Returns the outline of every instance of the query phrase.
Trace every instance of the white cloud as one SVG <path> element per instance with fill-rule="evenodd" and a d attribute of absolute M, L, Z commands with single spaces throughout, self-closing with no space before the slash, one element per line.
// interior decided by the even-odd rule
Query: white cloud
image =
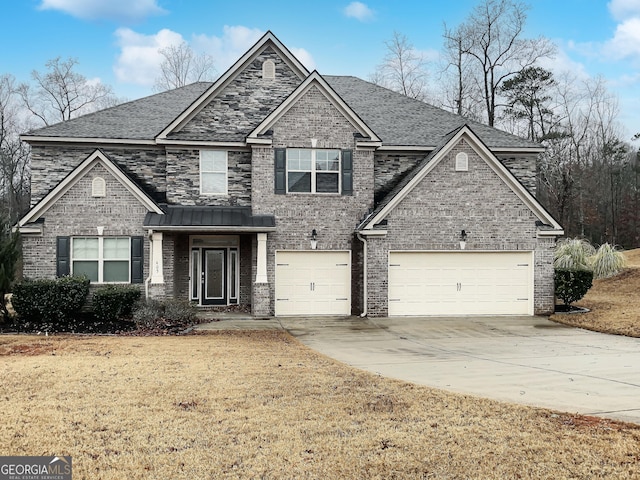
<path fill-rule="evenodd" d="M 222 36 L 209 36 L 202 34 L 193 36 L 192 47 L 197 53 L 205 53 L 213 57 L 217 71 L 222 74 L 264 35 L 264 32 L 258 29 L 241 26 L 224 26 Z M 310 53 L 301 48 L 289 48 L 294 56 L 310 70 L 315 69 L 315 63 Z"/>
<path fill-rule="evenodd" d="M 221 37 L 215 36 L 208 36 L 204 34 L 193 35 L 191 47 L 198 53 L 205 53 L 212 56 L 214 60 L 215 67 L 219 73 L 223 73 L 249 49 L 260 38 L 264 35 L 263 31 L 242 26 L 225 26 L 223 28 L 223 33 Z"/>
<path fill-rule="evenodd" d="M 312 56 L 308 51 L 303 48 L 292 48 L 291 51 L 296 58 L 310 71 L 316 70 L 316 65 L 314 60 Z"/>
<path fill-rule="evenodd" d="M 605 55 L 618 59 L 626 58 L 630 57 L 635 58 L 640 62 L 640 16 L 627 19 L 618 25 L 615 32 L 614 37 L 607 42 L 604 47 L 604 51 Z"/>
<path fill-rule="evenodd" d="M 125 23 L 139 21 L 149 16 L 163 14 L 167 12 L 157 5 L 157 0 L 43 0 L 39 8 L 43 10 L 58 10 L 78 18 L 89 20 L 101 20 L 106 19 Z"/>
<path fill-rule="evenodd" d="M 372 21 L 375 15 L 374 11 L 370 9 L 367 5 L 363 3 L 358 1 L 352 2 L 344 8 L 343 12 L 346 16 L 350 18 L 354 18 L 362 22 Z"/>
<path fill-rule="evenodd" d="M 640 0 L 613 0 L 609 2 L 608 7 L 614 19 L 620 21 L 624 21 L 631 16 L 640 16 Z"/>
<path fill-rule="evenodd" d="M 562 76 L 570 73 L 575 79 L 585 80 L 591 77 L 582 63 L 576 61 L 569 57 L 565 51 L 559 48 L 556 54 L 553 58 L 543 57 L 538 61 L 538 65 L 552 72 L 557 76 Z"/>
<path fill-rule="evenodd" d="M 163 29 L 154 35 L 144 35 L 127 28 L 120 28 L 115 33 L 121 52 L 117 59 L 114 69 L 117 79 L 121 82 L 147 86 L 152 86 L 159 74 L 162 57 L 159 51 L 172 45 L 176 46 L 185 41 L 181 35 L 168 29 Z"/>
<path fill-rule="evenodd" d="M 185 41 L 182 35 L 169 29 L 163 29 L 152 35 L 138 33 L 128 28 L 119 28 L 115 33 L 120 51 L 114 66 L 114 72 L 119 82 L 134 84 L 148 87 L 152 86 L 160 73 L 160 68 L 163 58 L 159 51 L 172 45 L 176 46 Z M 214 66 L 219 74 L 223 73 L 260 39 L 264 35 L 263 31 L 242 26 L 224 26 L 222 36 L 193 35 L 190 44 L 191 48 L 198 54 L 205 53 L 212 56 L 214 60 Z M 291 52 L 310 70 L 315 69 L 315 63 L 310 53 L 301 48 L 290 48 Z"/>

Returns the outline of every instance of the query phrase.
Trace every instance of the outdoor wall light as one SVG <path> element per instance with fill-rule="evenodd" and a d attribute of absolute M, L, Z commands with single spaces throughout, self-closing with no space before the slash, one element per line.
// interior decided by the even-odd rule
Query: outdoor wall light
<path fill-rule="evenodd" d="M 311 233 L 311 238 L 310 243 L 311 245 L 311 249 L 314 250 L 317 248 L 317 233 L 316 229 L 313 229 Z"/>
<path fill-rule="evenodd" d="M 466 246 L 467 232 L 464 230 L 462 230 L 460 236 L 460 249 L 463 250 L 467 247 Z"/>

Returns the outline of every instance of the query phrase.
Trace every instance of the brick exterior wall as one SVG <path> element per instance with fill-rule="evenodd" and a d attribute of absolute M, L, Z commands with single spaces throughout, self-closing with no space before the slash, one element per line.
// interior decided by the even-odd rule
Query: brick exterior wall
<path fill-rule="evenodd" d="M 179 149 L 167 148 L 166 158 L 167 198 L 168 203 L 180 205 L 241 206 L 251 206 L 251 151 L 237 151 L 231 150 L 227 152 L 228 176 L 228 195 L 200 195 L 200 149 Z"/>
<path fill-rule="evenodd" d="M 254 128 L 274 109 L 297 88 L 302 81 L 279 56 L 271 47 L 268 47 L 248 65 L 200 112 L 176 134 L 170 136 L 170 138 L 192 138 L 231 141 L 229 140 L 243 141 L 248 133 Z M 262 64 L 267 60 L 272 60 L 275 64 L 275 79 L 262 79 Z"/>
<path fill-rule="evenodd" d="M 274 151 L 272 147 L 253 146 L 252 176 L 253 180 L 252 205 L 254 214 L 275 214 L 278 231 L 267 235 L 267 268 L 269 291 L 260 285 L 254 287 L 253 310 L 258 315 L 274 314 L 275 250 L 308 250 L 311 231 L 317 229 L 319 250 L 352 250 L 355 226 L 373 205 L 373 152 L 369 150 L 356 150 L 353 134 L 356 130 L 327 99 L 321 92 L 313 87 L 273 126 L 273 147 L 311 148 L 311 139 L 317 139 L 317 148 L 353 149 L 353 195 L 325 194 L 294 194 L 278 195 L 274 193 Z M 269 298 L 261 298 L 268 293 Z"/>
<path fill-rule="evenodd" d="M 522 201 L 515 195 L 463 139 L 414 189 L 387 217 L 387 236 L 370 238 L 368 242 L 368 313 L 372 316 L 386 316 L 388 292 L 388 250 L 458 250 L 459 234 L 463 229 L 468 232 L 467 251 L 482 250 L 499 251 L 522 250 L 535 252 L 535 286 L 534 309 L 537 314 L 547 313 L 553 310 L 553 284 L 552 253 L 553 241 L 546 239 L 538 239 L 536 235 L 535 217 Z M 469 155 L 469 170 L 465 172 L 455 172 L 455 155 L 463 151 Z"/>
<path fill-rule="evenodd" d="M 31 207 L 37 203 L 75 168 L 99 148 L 125 172 L 135 182 L 155 200 L 159 202 L 165 202 L 166 186 L 165 176 L 166 166 L 164 147 L 115 147 L 111 145 L 78 146 L 62 145 L 33 145 L 31 163 Z"/>
<path fill-rule="evenodd" d="M 427 156 L 428 152 L 419 153 L 411 152 L 394 152 L 382 151 L 375 154 L 375 198 L 376 202 L 385 197 L 402 178 L 407 173 Z M 535 196 L 536 192 L 537 154 L 521 155 L 506 157 L 498 154 L 499 159 L 530 192 Z"/>
<path fill-rule="evenodd" d="M 99 162 L 89 171 L 54 204 L 44 214 L 44 234 L 40 236 L 23 235 L 23 275 L 27 278 L 56 278 L 56 236 L 98 236 L 97 227 L 104 226 L 103 236 L 144 236 L 144 274 L 148 275 L 148 241 L 142 225 L 144 217 L 147 211 L 130 192 L 105 169 Z M 92 179 L 97 176 L 104 178 L 106 185 L 106 197 L 92 197 Z"/>

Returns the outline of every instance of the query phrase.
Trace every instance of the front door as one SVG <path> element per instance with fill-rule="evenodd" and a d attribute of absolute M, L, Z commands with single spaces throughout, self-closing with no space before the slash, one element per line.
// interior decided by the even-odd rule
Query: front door
<path fill-rule="evenodd" d="M 189 299 L 199 305 L 233 305 L 238 304 L 240 283 L 239 273 L 240 269 L 238 241 L 237 237 L 221 236 L 198 236 L 192 238 L 192 244 L 190 260 L 190 282 L 189 286 L 190 292 Z"/>
<path fill-rule="evenodd" d="M 203 305 L 226 305 L 228 300 L 227 295 L 227 249 L 207 248 L 202 250 L 202 255 L 201 296 Z"/>

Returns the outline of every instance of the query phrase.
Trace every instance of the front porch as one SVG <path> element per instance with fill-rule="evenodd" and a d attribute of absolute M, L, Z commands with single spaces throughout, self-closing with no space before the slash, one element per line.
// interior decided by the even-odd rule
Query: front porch
<path fill-rule="evenodd" d="M 228 313 L 237 312 L 265 313 L 256 311 L 255 290 L 262 291 L 259 284 L 267 282 L 266 269 L 266 233 L 275 230 L 275 219 L 271 216 L 265 215 L 253 216 L 248 207 L 171 207 L 166 207 L 166 214 L 148 214 L 143 225 L 149 229 L 149 266 L 150 274 L 147 280 L 147 297 L 169 297 L 188 300 L 206 312 Z"/>

